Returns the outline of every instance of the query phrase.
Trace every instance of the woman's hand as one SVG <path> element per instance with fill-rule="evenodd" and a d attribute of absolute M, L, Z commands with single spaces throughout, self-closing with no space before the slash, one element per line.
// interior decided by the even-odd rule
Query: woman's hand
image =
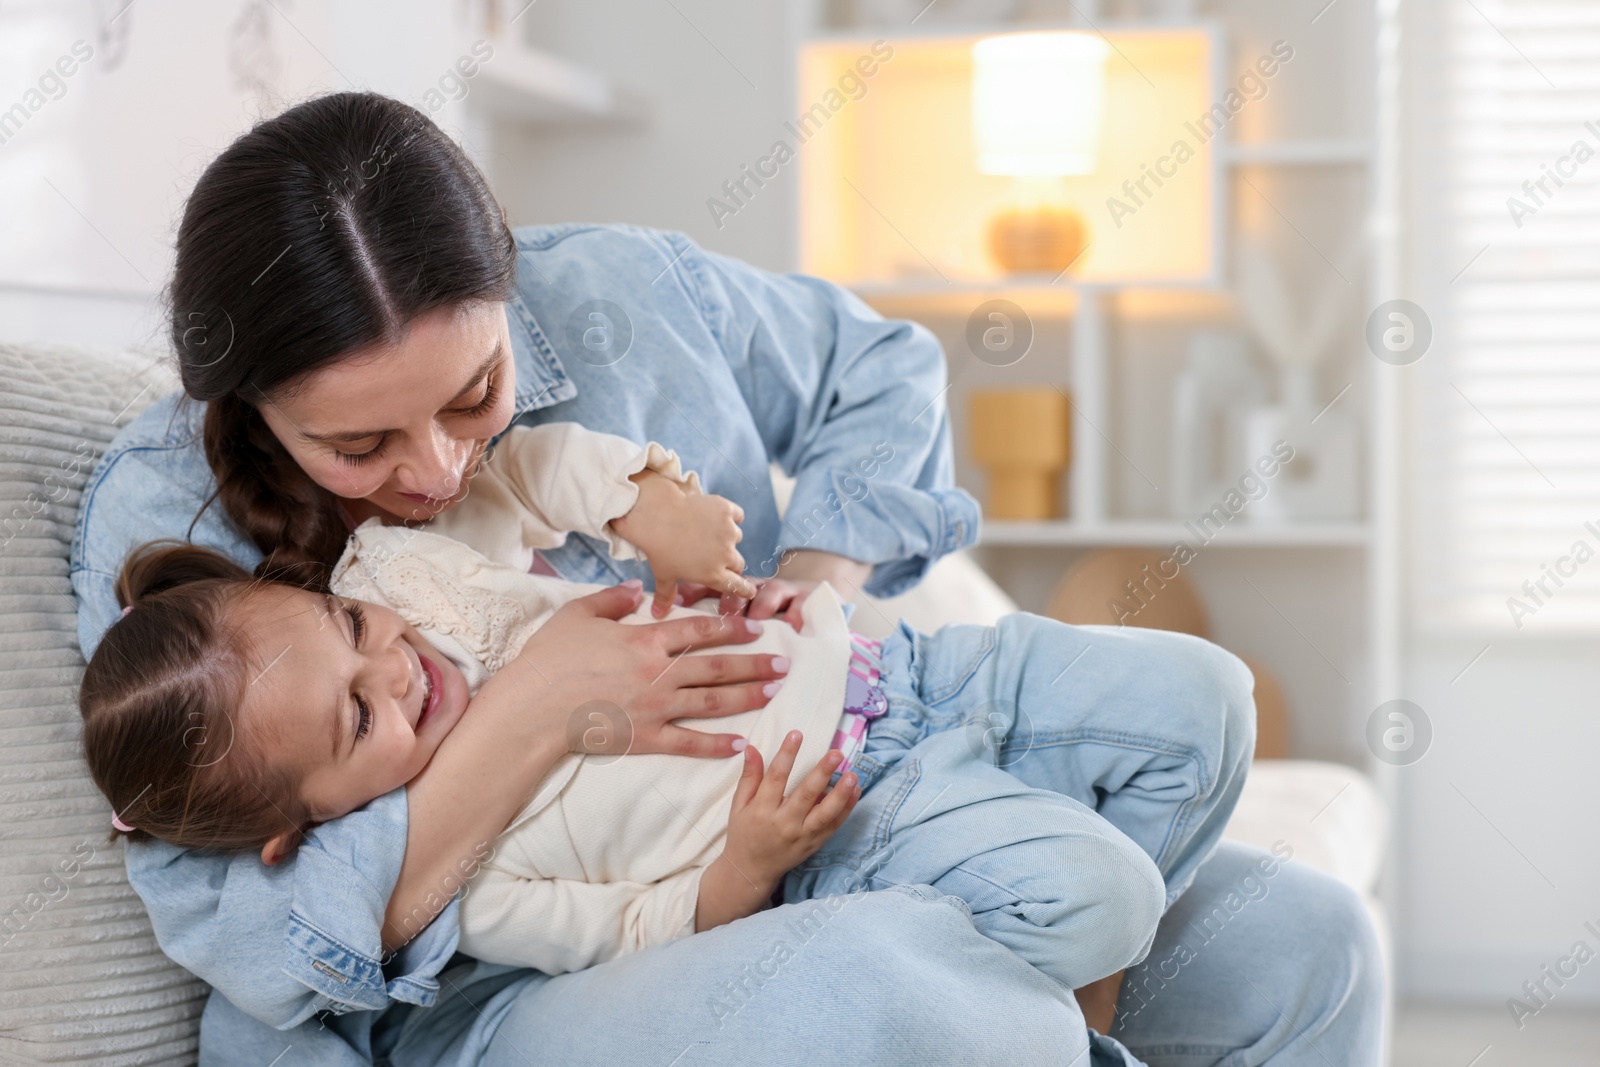
<path fill-rule="evenodd" d="M 745 766 L 734 796 L 723 854 L 702 874 L 696 917 L 697 933 L 756 912 L 768 901 L 783 874 L 814 854 L 843 823 L 862 794 L 855 774 L 846 772 L 831 791 L 827 784 L 844 757 L 836 750 L 829 751 L 786 798 L 785 789 L 803 738 L 797 730 L 789 734 L 764 775 L 760 754 L 753 748 L 745 749 Z"/>
<path fill-rule="evenodd" d="M 670 753 L 713 758 L 734 755 L 737 735 L 704 733 L 673 723 L 673 719 L 722 716 L 765 706 L 788 666 L 769 655 L 683 655 L 690 649 L 737 645 L 755 638 L 760 624 L 708 615 L 643 625 L 619 623 L 644 597 L 637 580 L 568 603 L 531 636 L 519 655 L 484 684 L 421 773 L 407 785 L 408 822 L 404 862 L 386 909 L 383 944 L 386 953 L 404 944 L 435 919 L 477 865 L 483 853 L 535 793 L 541 780 L 575 745 L 586 751 Z"/>
<path fill-rule="evenodd" d="M 708 734 L 674 723 L 676 719 L 725 716 L 765 706 L 777 689 L 788 663 L 770 654 L 686 656 L 691 649 L 746 643 L 760 634 L 760 626 L 743 618 L 708 615 L 642 625 L 624 625 L 616 621 L 634 610 L 643 596 L 637 579 L 566 604 L 527 641 L 520 654 L 484 687 L 484 692 L 504 678 L 532 699 L 549 743 L 559 738 L 566 750 L 599 753 L 648 752 L 718 758 L 733 755 L 737 734 Z M 541 688 L 528 689 L 530 679 Z"/>
<path fill-rule="evenodd" d="M 688 494 L 675 481 L 648 469 L 631 477 L 639 489 L 639 498 L 627 514 L 611 522 L 612 529 L 643 552 L 654 573 L 656 588 L 651 614 L 663 617 L 673 604 L 680 582 L 693 582 L 723 592 L 749 597 L 755 594 L 755 586 L 742 575 L 745 561 L 736 547 L 742 538 L 743 509 L 731 501 L 713 494 Z"/>

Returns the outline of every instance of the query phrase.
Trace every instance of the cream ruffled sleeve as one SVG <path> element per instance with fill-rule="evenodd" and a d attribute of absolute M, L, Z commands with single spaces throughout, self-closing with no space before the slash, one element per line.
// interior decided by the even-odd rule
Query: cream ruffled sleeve
<path fill-rule="evenodd" d="M 613 530 L 609 522 L 626 514 L 636 503 L 640 490 L 629 478 L 647 468 L 669 478 L 691 494 L 703 493 L 697 474 L 685 471 L 677 454 L 652 441 L 643 448 L 621 437 L 589 430 L 575 423 L 552 423 L 532 427 L 516 426 L 497 443 L 480 477 L 492 480 L 497 495 L 513 503 L 521 525 L 523 543 L 533 549 L 559 547 L 571 531 L 607 540 L 613 559 L 641 559 L 642 553 Z"/>

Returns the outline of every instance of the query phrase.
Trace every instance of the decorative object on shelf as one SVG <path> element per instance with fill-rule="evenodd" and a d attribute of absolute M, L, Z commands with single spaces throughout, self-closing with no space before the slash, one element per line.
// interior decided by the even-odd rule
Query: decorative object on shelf
<path fill-rule="evenodd" d="M 1270 493 L 1252 504 L 1245 517 L 1252 523 L 1277 523 L 1313 520 L 1347 520 L 1360 517 L 1360 432 L 1354 420 L 1336 410 L 1322 411 L 1316 397 L 1315 380 L 1308 369 L 1295 369 L 1283 375 L 1283 395 L 1278 405 L 1258 408 L 1246 415 L 1244 438 L 1247 455 L 1270 455 L 1277 441 L 1287 442 L 1294 448 L 1294 458 L 1287 463 L 1272 484 Z"/>
<path fill-rule="evenodd" d="M 1067 396 L 1051 386 L 997 390 L 974 390 L 969 397 L 969 439 L 973 457 L 986 470 L 988 485 L 986 516 L 999 519 L 1047 519 L 1061 516 L 1059 481 L 1071 457 L 1071 408 Z"/>
<path fill-rule="evenodd" d="M 992 216 L 985 232 L 988 253 L 1003 272 L 1059 274 L 1076 264 L 1089 244 L 1084 217 L 1066 203 L 1061 177 L 1090 174 L 1096 170 L 1105 102 L 1105 61 L 1110 48 L 1103 39 L 1085 32 L 1014 33 L 982 39 L 973 44 L 972 120 L 979 172 L 1013 177 L 1011 201 Z"/>
<path fill-rule="evenodd" d="M 132 30 L 133 19 L 129 17 L 129 10 L 133 5 L 133 0 L 93 0 L 91 11 L 99 54 L 95 63 L 97 71 L 108 72 L 119 68 L 127 56 Z"/>
<path fill-rule="evenodd" d="M 1270 388 L 1252 358 L 1248 339 L 1236 333 L 1197 331 L 1191 337 L 1186 365 L 1175 381 L 1173 398 L 1171 506 L 1174 517 L 1189 518 L 1208 510 L 1234 488 L 1242 470 L 1248 470 L 1250 460 L 1243 440 L 1245 414 L 1266 402 Z"/>
<path fill-rule="evenodd" d="M 468 0 L 468 21 L 472 32 L 497 43 L 503 39 L 510 41 L 514 35 L 509 29 L 512 23 L 534 5 L 527 0 Z"/>
<path fill-rule="evenodd" d="M 1146 549 L 1118 548 L 1090 552 L 1077 561 L 1060 579 L 1047 606 L 1046 615 L 1064 622 L 1081 625 L 1128 625 L 1181 632 L 1209 638 L 1209 626 L 1203 605 L 1191 579 L 1163 553 Z"/>
<path fill-rule="evenodd" d="M 1303 324 L 1297 323 L 1280 271 L 1259 246 L 1243 238 L 1239 243 L 1238 302 L 1255 336 L 1278 366 L 1280 390 L 1278 404 L 1258 407 L 1245 416 L 1244 460 L 1271 452 L 1274 442 L 1282 440 L 1294 448 L 1295 458 L 1287 464 L 1270 493 L 1251 508 L 1248 519 L 1255 522 L 1279 522 L 1312 519 L 1352 519 L 1360 514 L 1360 431 L 1355 419 L 1318 396 L 1315 367 L 1323 359 L 1338 329 L 1345 324 L 1354 287 L 1346 283 L 1324 285 Z"/>
<path fill-rule="evenodd" d="M 1288 704 L 1282 687 L 1276 676 L 1256 659 L 1240 656 L 1255 677 L 1254 698 L 1256 709 L 1256 744 L 1254 754 L 1255 759 L 1284 759 L 1290 756 L 1289 719 Z"/>
<path fill-rule="evenodd" d="M 247 0 L 228 32 L 228 62 L 235 88 L 250 94 L 258 114 L 265 115 L 278 110 L 281 98 L 277 87 L 285 64 L 272 30 L 278 17 L 268 0 Z"/>

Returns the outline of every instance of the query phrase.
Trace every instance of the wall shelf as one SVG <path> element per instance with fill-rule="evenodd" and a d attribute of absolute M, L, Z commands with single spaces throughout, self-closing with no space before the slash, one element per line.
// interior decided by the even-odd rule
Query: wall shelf
<path fill-rule="evenodd" d="M 484 64 L 472 87 L 471 101 L 493 117 L 534 125 L 623 124 L 642 122 L 649 114 L 645 98 L 600 72 L 547 52 L 505 40 L 496 43 L 493 60 Z"/>
<path fill-rule="evenodd" d="M 1226 287 L 1215 281 L 1150 280 L 1133 283 L 1082 283 L 1068 276 L 1055 279 L 1048 275 L 1017 275 L 1005 278 L 952 278 L 948 280 L 922 278 L 882 281 L 864 281 L 851 284 L 849 288 L 864 299 L 901 299 L 932 298 L 955 295 L 1035 296 L 1073 294 L 1084 292 L 1122 293 L 1127 291 L 1222 292 Z"/>
<path fill-rule="evenodd" d="M 984 520 L 979 543 L 984 546 L 1033 547 L 1133 545 L 1166 548 L 1181 540 L 1196 548 L 1231 547 L 1272 547 L 1359 548 L 1367 546 L 1370 534 L 1368 525 L 1361 522 L 1270 524 L 1239 522 L 1228 525 L 1207 543 L 1183 523 L 1173 520 L 1082 522 L 1070 520 L 1030 521 Z"/>
<path fill-rule="evenodd" d="M 1250 143 L 1235 143 L 1224 146 L 1220 153 L 1223 163 L 1229 166 L 1360 166 L 1368 164 L 1372 158 L 1372 145 L 1368 141 L 1356 139 L 1308 139 Z"/>

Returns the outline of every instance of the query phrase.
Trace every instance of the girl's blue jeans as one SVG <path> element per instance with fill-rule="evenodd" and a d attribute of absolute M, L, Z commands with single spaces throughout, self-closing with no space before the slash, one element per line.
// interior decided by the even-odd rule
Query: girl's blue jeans
<path fill-rule="evenodd" d="M 951 626 L 927 636 L 902 625 L 883 645 L 882 681 L 889 712 L 874 723 L 854 764 L 864 795 L 843 828 L 784 882 L 787 902 L 901 885 L 927 885 L 968 902 L 975 927 L 1071 990 L 1144 960 L 1164 910 L 1182 894 L 1216 844 L 1242 787 L 1254 744 L 1253 677 L 1239 659 L 1204 640 L 1144 629 L 1070 626 L 1033 615 L 1015 614 L 993 627 Z M 1097 660 L 1120 665 L 1112 676 L 1096 670 Z"/>

